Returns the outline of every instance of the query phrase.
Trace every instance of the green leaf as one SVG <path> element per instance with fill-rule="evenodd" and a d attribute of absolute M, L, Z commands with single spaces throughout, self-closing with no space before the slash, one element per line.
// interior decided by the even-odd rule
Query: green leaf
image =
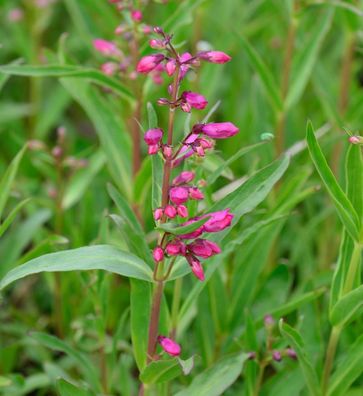
<path fill-rule="evenodd" d="M 22 201 L 14 208 L 0 225 L 0 237 L 1 237 L 14 220 L 16 216 L 23 207 L 24 206 L 32 199 L 30 198 L 29 198 Z"/>
<path fill-rule="evenodd" d="M 177 358 L 171 359 L 154 361 L 147 365 L 140 375 L 140 379 L 143 383 L 150 384 L 160 383 L 168 381 L 182 374 L 181 368 Z"/>
<path fill-rule="evenodd" d="M 15 178 L 21 160 L 26 150 L 26 146 L 24 146 L 13 159 L 0 181 L 0 220 L 1 220 L 4 208 L 10 194 L 11 188 Z"/>
<path fill-rule="evenodd" d="M 77 395 L 78 396 L 90 396 L 94 395 L 94 393 L 88 390 L 82 389 L 68 382 L 63 379 L 61 379 L 57 381 L 56 386 L 60 396 L 73 396 Z"/>
<path fill-rule="evenodd" d="M 295 351 L 298 357 L 298 361 L 300 365 L 302 372 L 311 395 L 318 396 L 320 395 L 320 388 L 316 371 L 314 369 L 305 351 L 305 348 L 303 340 L 300 335 L 297 331 L 287 324 L 281 319 L 279 323 L 280 332 L 284 338 L 288 341 L 290 345 Z"/>
<path fill-rule="evenodd" d="M 346 191 L 347 195 L 353 206 L 361 222 L 363 221 L 363 161 L 362 150 L 360 146 L 351 144 L 348 149 L 346 160 L 345 169 L 347 183 L 347 187 Z"/>
<path fill-rule="evenodd" d="M 77 271 L 90 270 L 104 270 L 124 276 L 152 282 L 152 272 L 148 266 L 141 259 L 130 253 L 125 252 L 109 245 L 94 245 L 96 246 L 83 247 L 44 255 L 34 259 L 10 271 L 0 282 L 0 290 L 13 282 L 26 276 L 43 272 Z"/>
<path fill-rule="evenodd" d="M 296 105 L 300 98 L 308 82 L 319 54 L 323 41 L 329 30 L 333 19 L 334 11 L 331 7 L 325 13 L 321 20 L 316 21 L 315 27 L 310 33 L 310 39 L 305 42 L 302 48 L 298 50 L 297 55 L 293 62 L 291 74 L 291 80 L 285 106 L 287 110 Z"/>
<path fill-rule="evenodd" d="M 207 213 L 206 217 L 196 221 L 193 223 L 187 225 L 181 226 L 176 225 L 178 224 L 168 223 L 161 224 L 156 228 L 160 230 L 176 235 L 181 235 L 190 233 L 198 229 L 199 228 L 209 220 L 210 216 L 209 217 Z"/>
<path fill-rule="evenodd" d="M 101 389 L 101 385 L 98 376 L 97 370 L 88 358 L 84 355 L 71 346 L 66 342 L 54 336 L 45 333 L 37 332 L 32 332 L 29 336 L 42 345 L 46 347 L 56 351 L 60 351 L 66 354 L 74 360 L 77 364 L 80 370 L 83 372 L 89 383 L 94 389 L 100 391 Z"/>
<path fill-rule="evenodd" d="M 244 363 L 248 358 L 248 354 L 239 354 L 237 355 L 227 357 L 219 361 L 209 368 L 195 377 L 190 385 L 182 391 L 178 392 L 175 396 L 188 396 L 192 395 L 205 396 L 218 396 L 223 394 L 237 379 L 241 373 Z"/>
<path fill-rule="evenodd" d="M 333 326 L 341 326 L 345 324 L 355 317 L 359 310 L 363 305 L 363 285 L 362 285 L 340 298 L 333 308 L 330 315 L 330 320 Z"/>
<path fill-rule="evenodd" d="M 19 65 L 9 64 L 7 65 L 0 66 L 0 73 L 20 76 L 43 77 L 75 77 L 83 79 L 87 79 L 96 83 L 103 87 L 111 89 L 122 98 L 132 102 L 134 101 L 132 93 L 117 79 L 106 75 L 99 70 L 81 67 L 82 66 L 53 64 L 51 65 Z"/>
<path fill-rule="evenodd" d="M 130 327 L 131 325 L 131 336 L 133 351 L 137 366 L 140 372 L 145 368 L 147 359 L 148 337 L 148 331 L 150 318 L 152 294 L 151 285 L 148 283 L 132 279 L 130 279 L 130 283 L 131 289 L 130 294 L 131 316 Z"/>
<path fill-rule="evenodd" d="M 269 99 L 277 111 L 278 110 L 282 110 L 283 105 L 279 89 L 272 74 L 271 74 L 269 69 L 255 49 L 251 45 L 242 35 L 238 35 L 242 48 L 247 56 L 249 61 L 255 70 L 258 74 L 263 84 Z"/>
<path fill-rule="evenodd" d="M 336 368 L 332 376 L 330 381 L 330 385 L 328 391 L 328 396 L 344 396 L 348 394 L 347 392 L 350 387 L 357 378 L 362 374 L 363 370 L 363 334 L 350 346 L 345 356 L 341 359 Z"/>
<path fill-rule="evenodd" d="M 329 167 L 315 136 L 311 122 L 307 123 L 307 142 L 310 154 L 316 168 L 330 196 L 333 200 L 336 209 L 340 218 L 349 234 L 353 237 L 352 238 L 358 241 L 359 239 L 360 220 L 352 204 L 337 182 L 332 171 Z"/>

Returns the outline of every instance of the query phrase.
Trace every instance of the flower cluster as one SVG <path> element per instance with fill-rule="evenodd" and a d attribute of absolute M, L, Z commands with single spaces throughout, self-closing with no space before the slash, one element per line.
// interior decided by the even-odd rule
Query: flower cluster
<path fill-rule="evenodd" d="M 152 72 L 157 68 L 162 68 L 169 77 L 174 76 L 174 83 L 169 86 L 170 99 L 162 98 L 158 100 L 158 104 L 169 106 L 173 113 L 178 107 L 184 112 L 189 112 L 193 109 L 202 110 L 207 106 L 208 102 L 204 96 L 197 92 L 187 91 L 178 94 L 178 89 L 188 70 L 200 66 L 202 61 L 220 64 L 228 62 L 231 58 L 225 53 L 218 51 L 208 51 L 200 52 L 193 56 L 187 52 L 179 55 L 171 44 L 172 36 L 166 34 L 161 28 L 157 27 L 153 30 L 160 38 L 150 40 L 150 47 L 164 51 L 145 56 L 138 62 L 136 70 L 140 73 L 146 74 Z M 200 259 L 207 259 L 221 252 L 220 247 L 214 242 L 204 238 L 202 234 L 220 232 L 231 225 L 233 217 L 228 209 L 191 218 L 184 222 L 181 226 L 189 226 L 192 231 L 182 235 L 175 235 L 167 232 L 153 251 L 153 257 L 156 263 L 162 262 L 167 258 L 178 256 L 184 256 L 195 276 L 202 282 L 205 278 L 203 269 Z M 189 134 L 174 148 L 169 138 L 165 139 L 165 132 L 160 128 L 153 128 L 146 131 L 144 137 L 150 156 L 160 153 L 171 168 L 175 168 L 186 159 L 194 154 L 200 157 L 204 157 L 206 150 L 214 148 L 214 139 L 223 139 L 233 136 L 239 132 L 238 128 L 230 122 L 221 122 L 217 123 L 198 123 L 193 126 Z M 189 200 L 202 200 L 205 196 L 195 183 L 195 173 L 191 171 L 181 171 L 167 186 L 167 200 L 163 206 L 154 210 L 154 220 L 164 222 L 175 217 L 188 218 L 189 214 L 187 204 Z M 194 223 L 199 222 L 204 219 L 205 223 L 196 228 L 192 227 Z"/>

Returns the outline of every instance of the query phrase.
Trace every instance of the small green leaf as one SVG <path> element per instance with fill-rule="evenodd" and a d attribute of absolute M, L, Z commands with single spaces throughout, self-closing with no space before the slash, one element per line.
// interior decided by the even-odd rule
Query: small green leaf
<path fill-rule="evenodd" d="M 140 375 L 140 379 L 143 383 L 150 384 L 154 384 L 169 381 L 183 374 L 182 366 L 178 358 L 171 359 L 154 361 L 147 365 Z M 182 363 L 186 365 L 187 372 L 193 365 L 193 358 L 191 358 L 186 361 Z"/>
<path fill-rule="evenodd" d="M 94 270 L 104 270 L 124 276 L 152 282 L 152 272 L 145 262 L 136 256 L 109 245 L 95 245 L 43 255 L 11 270 L 0 282 L 0 290 L 4 288 L 13 282 L 29 275 L 45 272 L 73 271 Z"/>
<path fill-rule="evenodd" d="M 227 357 L 219 361 L 209 368 L 195 377 L 190 385 L 182 391 L 178 392 L 175 396 L 188 396 L 192 395 L 205 396 L 218 396 L 223 394 L 237 379 L 241 373 L 244 363 L 248 359 L 248 355 L 245 353 Z"/>
<path fill-rule="evenodd" d="M 298 361 L 302 370 L 306 383 L 309 389 L 311 395 L 318 396 L 320 395 L 320 388 L 318 380 L 317 374 L 310 361 L 305 351 L 304 343 L 300 335 L 297 331 L 287 324 L 281 319 L 279 323 L 280 332 L 284 338 L 288 341 L 290 345 L 295 351 L 298 357 Z"/>
<path fill-rule="evenodd" d="M 360 220 L 352 204 L 337 182 L 332 171 L 329 167 L 316 138 L 314 132 L 311 122 L 307 123 L 307 142 L 311 157 L 318 172 L 333 201 L 339 216 L 349 234 L 351 235 L 354 240 L 358 241 L 359 239 Z"/>
<path fill-rule="evenodd" d="M 156 229 L 161 230 L 174 235 L 181 235 L 188 234 L 198 229 L 199 228 L 208 221 L 210 216 L 209 217 L 207 213 L 205 217 L 190 224 L 181 226 L 177 225 L 178 224 L 168 223 L 160 224 Z"/>
<path fill-rule="evenodd" d="M 59 379 L 56 384 L 58 392 L 59 392 L 60 396 L 90 396 L 94 395 L 94 393 L 88 390 L 82 389 L 62 379 Z"/>
<path fill-rule="evenodd" d="M 20 202 L 10 213 L 0 225 L 0 237 L 1 237 L 10 225 L 11 225 L 19 211 L 31 200 L 31 197 Z"/>

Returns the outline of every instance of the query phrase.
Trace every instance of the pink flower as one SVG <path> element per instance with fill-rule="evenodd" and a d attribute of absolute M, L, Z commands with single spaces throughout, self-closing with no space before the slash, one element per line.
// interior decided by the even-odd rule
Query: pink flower
<path fill-rule="evenodd" d="M 165 249 L 165 250 L 168 255 L 175 256 L 181 254 L 181 255 L 185 255 L 186 251 L 186 245 L 182 242 L 177 240 L 173 240 L 175 241 L 168 243 Z"/>
<path fill-rule="evenodd" d="M 197 55 L 199 59 L 213 63 L 219 64 L 223 64 L 230 61 L 231 57 L 223 52 L 219 51 L 203 51 L 198 53 L 198 55 Z"/>
<path fill-rule="evenodd" d="M 232 220 L 234 216 L 233 215 L 229 213 L 230 209 L 226 209 L 226 210 L 219 211 L 208 214 L 210 216 L 211 216 L 203 226 L 203 231 L 208 232 L 218 232 L 223 230 L 231 225 Z"/>
<path fill-rule="evenodd" d="M 157 339 L 163 350 L 168 354 L 172 356 L 179 356 L 181 352 L 181 346 L 171 339 L 164 336 L 158 336 L 158 338 Z"/>
<path fill-rule="evenodd" d="M 161 219 L 163 215 L 163 209 L 161 208 L 157 208 L 156 210 L 155 208 L 154 215 L 154 219 L 157 221 Z"/>
<path fill-rule="evenodd" d="M 188 250 L 196 256 L 204 258 L 208 258 L 216 254 L 222 253 L 221 252 L 221 250 L 219 246 L 215 243 L 214 242 L 203 239 L 196 239 L 195 241 L 188 245 Z"/>
<path fill-rule="evenodd" d="M 165 48 L 165 44 L 162 40 L 154 39 L 150 39 L 149 44 L 151 48 L 156 49 L 161 49 Z"/>
<path fill-rule="evenodd" d="M 97 39 L 93 40 L 93 45 L 96 50 L 106 56 L 116 56 L 120 54 L 120 51 L 118 50 L 116 45 L 112 42 L 101 39 Z"/>
<path fill-rule="evenodd" d="M 174 185 L 186 184 L 191 182 L 194 178 L 195 177 L 195 173 L 191 171 L 183 171 L 175 178 L 174 179 L 172 183 Z"/>
<path fill-rule="evenodd" d="M 20 8 L 12 8 L 8 13 L 7 17 L 10 22 L 17 22 L 23 19 L 24 15 L 24 13 L 22 9 Z"/>
<path fill-rule="evenodd" d="M 156 246 L 153 251 L 153 255 L 154 261 L 158 263 L 159 262 L 163 261 L 164 257 L 164 252 L 163 250 L 160 246 Z"/>
<path fill-rule="evenodd" d="M 167 205 L 164 210 L 164 213 L 167 217 L 171 218 L 175 218 L 177 214 L 177 212 L 176 208 L 171 205 Z"/>
<path fill-rule="evenodd" d="M 141 22 L 143 16 L 141 11 L 139 10 L 134 10 L 132 11 L 131 12 L 131 17 L 133 21 L 137 22 Z"/>
<path fill-rule="evenodd" d="M 152 54 L 154 55 L 149 55 L 142 58 L 137 65 L 136 69 L 138 73 L 142 73 L 146 74 L 150 72 L 156 68 L 164 59 L 164 55 L 162 54 Z"/>
<path fill-rule="evenodd" d="M 171 146 L 167 145 L 164 145 L 163 148 L 163 153 L 166 159 L 167 158 L 171 158 L 173 154 L 173 150 Z"/>
<path fill-rule="evenodd" d="M 176 65 L 175 60 L 170 60 L 166 63 L 165 67 L 166 73 L 169 75 L 167 76 L 172 76 L 174 73 L 176 69 Z"/>
<path fill-rule="evenodd" d="M 153 145 L 154 145 L 158 144 L 161 140 L 163 135 L 163 133 L 162 129 L 158 128 L 152 128 L 154 129 L 149 129 L 144 135 L 144 140 L 148 146 Z"/>
<path fill-rule="evenodd" d="M 152 28 L 148 25 L 144 25 L 142 29 L 143 33 L 146 35 L 147 35 L 151 34 L 152 30 Z"/>
<path fill-rule="evenodd" d="M 177 212 L 180 217 L 184 218 L 188 217 L 188 210 L 185 205 L 181 205 L 177 206 Z"/>
<path fill-rule="evenodd" d="M 101 71 L 106 75 L 111 76 L 117 71 L 118 67 L 118 66 L 116 63 L 112 62 L 107 62 L 101 65 Z"/>
<path fill-rule="evenodd" d="M 188 193 L 188 189 L 183 187 L 172 187 L 169 192 L 169 195 L 170 199 L 174 204 L 179 205 L 183 204 L 184 203 L 188 200 L 189 195 Z"/>
<path fill-rule="evenodd" d="M 189 197 L 194 200 L 200 200 L 204 199 L 204 195 L 203 194 L 199 189 L 195 187 L 191 187 L 189 190 Z"/>
<path fill-rule="evenodd" d="M 203 269 L 201 264 L 199 260 L 193 256 L 191 255 L 187 255 L 186 258 L 190 266 L 192 271 L 197 278 L 202 281 L 204 281 L 205 278 Z"/>
<path fill-rule="evenodd" d="M 204 96 L 200 94 L 193 92 L 189 91 L 185 91 L 181 96 L 183 100 L 193 108 L 202 110 L 203 109 L 207 106 L 208 102 Z"/>
<path fill-rule="evenodd" d="M 222 122 L 220 123 L 211 123 L 198 125 L 194 127 L 195 131 L 199 131 L 199 132 L 204 134 L 211 138 L 216 139 L 221 139 L 230 137 L 236 135 L 239 131 L 239 130 L 233 123 L 229 122 Z"/>

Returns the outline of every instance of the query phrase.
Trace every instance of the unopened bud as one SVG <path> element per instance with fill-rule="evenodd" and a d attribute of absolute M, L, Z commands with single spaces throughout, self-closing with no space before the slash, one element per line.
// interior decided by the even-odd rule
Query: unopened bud
<path fill-rule="evenodd" d="M 164 145 L 163 148 L 163 153 L 165 157 L 165 158 L 170 159 L 173 155 L 173 151 L 172 147 L 168 145 Z"/>
<path fill-rule="evenodd" d="M 155 27 L 154 26 L 153 31 L 157 34 L 163 35 L 164 33 L 163 29 L 160 27 Z"/>
<path fill-rule="evenodd" d="M 154 261 L 158 263 L 159 262 L 163 261 L 164 257 L 164 253 L 163 249 L 159 246 L 157 246 L 153 251 L 153 255 Z"/>
<path fill-rule="evenodd" d="M 272 357 L 276 362 L 280 362 L 282 360 L 282 356 L 280 352 L 278 351 L 273 351 Z"/>
<path fill-rule="evenodd" d="M 363 145 L 363 137 L 355 135 L 356 136 L 350 136 L 349 138 L 349 142 L 352 144 L 359 145 Z"/>
<path fill-rule="evenodd" d="M 58 159 L 62 157 L 63 153 L 63 151 L 61 147 L 59 146 L 55 146 L 52 150 L 52 154 L 54 158 Z"/>

